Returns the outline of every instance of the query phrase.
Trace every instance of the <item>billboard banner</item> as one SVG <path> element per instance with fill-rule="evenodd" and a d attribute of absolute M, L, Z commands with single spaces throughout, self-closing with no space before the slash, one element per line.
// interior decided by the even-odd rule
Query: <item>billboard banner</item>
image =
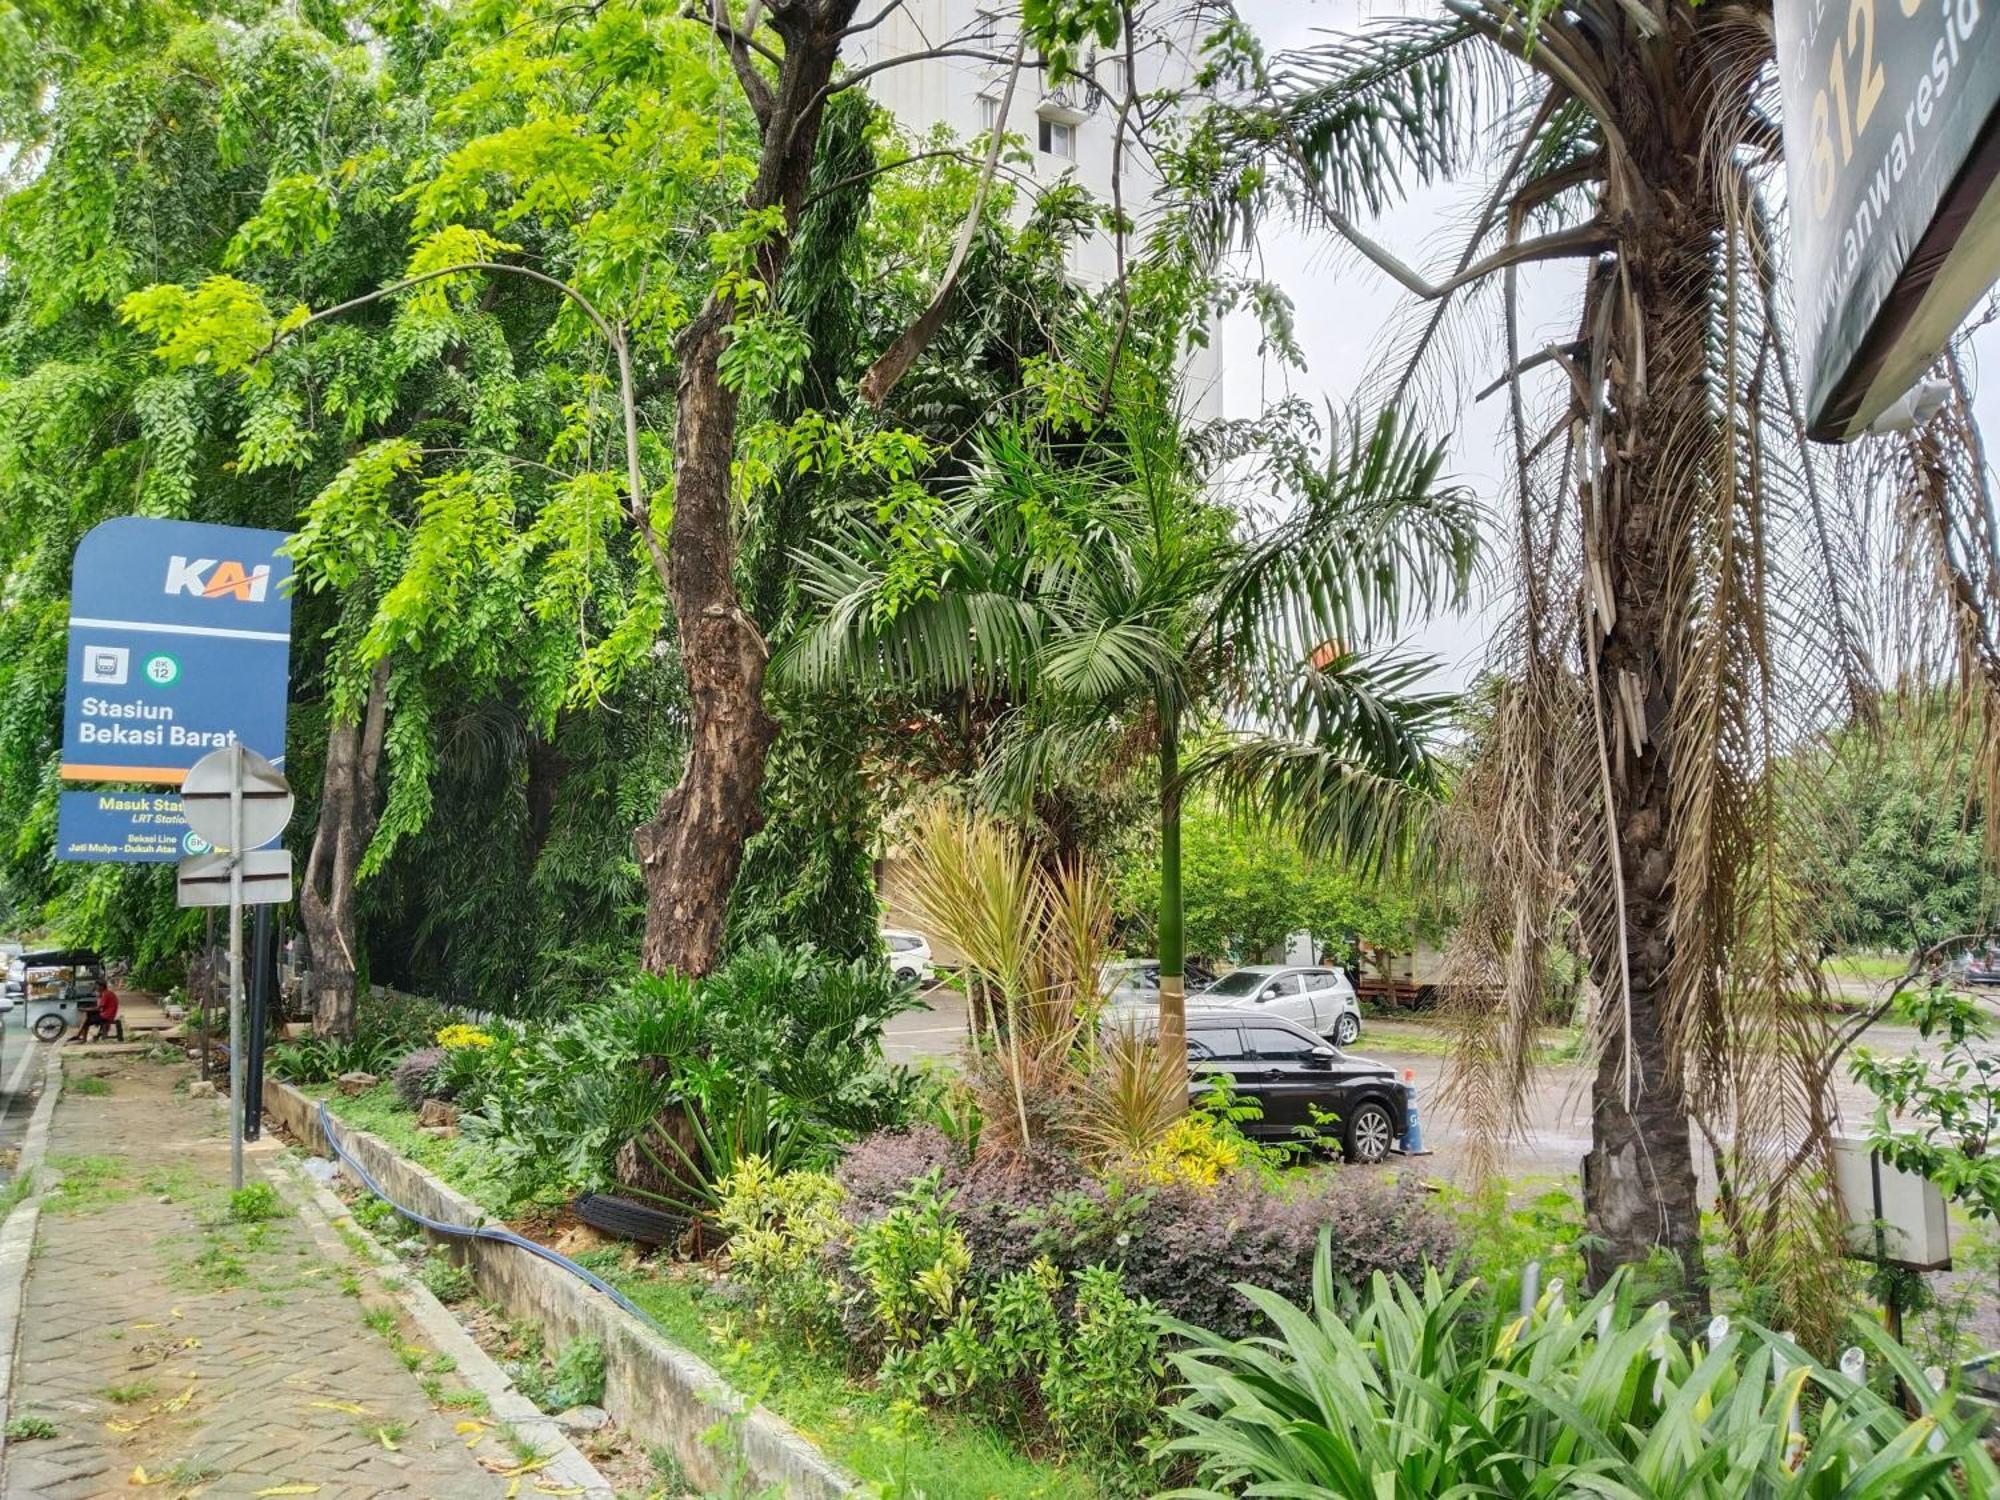
<path fill-rule="evenodd" d="M 1777 54 L 1782 92 L 1798 352 L 1805 379 L 1809 432 L 1824 441 L 1854 438 L 1917 381 L 2000 271 L 2000 45 L 1995 44 L 1992 12 L 2000 0 L 1774 0 Z"/>

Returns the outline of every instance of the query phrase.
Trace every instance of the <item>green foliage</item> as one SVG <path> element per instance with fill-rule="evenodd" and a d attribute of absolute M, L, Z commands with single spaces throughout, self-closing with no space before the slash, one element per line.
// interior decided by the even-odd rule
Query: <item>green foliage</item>
<path fill-rule="evenodd" d="M 417 1280 L 439 1301 L 449 1304 L 461 1302 L 473 1295 L 475 1287 L 471 1273 L 466 1267 L 441 1254 L 433 1254 L 425 1257 L 417 1271 Z"/>
<path fill-rule="evenodd" d="M 1814 1362 L 1789 1341 L 1754 1327 L 1732 1329 L 1705 1348 L 1677 1337 L 1664 1302 L 1641 1310 L 1621 1278 L 1573 1312 L 1553 1286 L 1528 1318 L 1496 1317 L 1471 1332 L 1476 1286 L 1446 1287 L 1433 1273 L 1420 1289 L 1378 1275 L 1358 1313 L 1335 1287 L 1323 1247 L 1308 1308 L 1252 1286 L 1243 1288 L 1271 1322 L 1272 1335 L 1238 1342 L 1174 1324 L 1190 1347 L 1172 1357 L 1190 1393 L 1170 1414 L 1181 1433 L 1168 1447 L 1195 1460 L 1201 1485 L 1181 1495 L 1330 1493 L 1413 1500 L 1463 1492 L 1521 1496 L 1654 1494 L 1734 1500 L 1768 1496 L 1949 1497 L 2000 1483 L 1973 1424 L 1872 1324 L 1860 1327 L 1868 1346 L 1907 1382 L 1925 1411 L 1917 1421 L 1868 1388 Z"/>
<path fill-rule="evenodd" d="M 560 1347 L 550 1360 L 544 1361 L 539 1333 L 528 1339 L 524 1358 L 507 1363 L 506 1369 L 519 1390 L 544 1411 L 557 1412 L 579 1405 L 595 1405 L 602 1401 L 605 1384 L 605 1353 L 601 1342 L 591 1337 L 578 1338 Z"/>
<path fill-rule="evenodd" d="M 348 1041 L 330 1037 L 312 1037 L 279 1043 L 268 1049 L 265 1066 L 273 1076 L 287 1082 L 304 1085 L 331 1083 L 347 1073 L 385 1074 L 393 1065 L 398 1055 L 398 1045 L 392 1038 L 360 1035 Z"/>
<path fill-rule="evenodd" d="M 1945 703 L 1931 697 L 1894 698 L 1885 708 L 1880 731 L 1852 727 L 1834 735 L 1824 751 L 1801 757 L 1786 777 L 1791 796 L 1799 804 L 1809 866 L 1828 888 L 1825 929 L 1840 944 L 1911 951 L 1949 936 L 1982 930 L 2000 898 L 1983 858 L 1987 810 L 1973 794 L 1970 747 L 1962 742 Z"/>
<path fill-rule="evenodd" d="M 879 1384 L 892 1395 L 976 1414 L 1034 1444 L 1053 1443 L 1108 1470 L 1143 1471 L 1142 1442 L 1153 1426 L 1165 1370 L 1160 1323 L 1149 1303 L 1127 1296 L 1120 1272 L 1101 1266 L 1080 1267 L 1069 1280 L 1045 1257 L 1023 1270 L 987 1278 L 974 1270 L 970 1246 L 937 1172 L 921 1175 L 902 1188 L 885 1214 L 857 1226 L 842 1215 L 840 1186 L 819 1172 L 777 1173 L 755 1158 L 743 1164 L 724 1187 L 722 1217 L 731 1230 L 730 1271 L 754 1295 L 760 1317 L 817 1348 L 839 1329 L 844 1311 L 854 1353 L 879 1366 Z"/>
<path fill-rule="evenodd" d="M 288 1210 L 270 1183 L 252 1183 L 229 1194 L 227 1213 L 230 1222 L 246 1224 L 258 1223 L 287 1216 Z"/>
<path fill-rule="evenodd" d="M 868 1318 L 876 1336 L 891 1354 L 913 1351 L 958 1316 L 971 1266 L 970 1249 L 952 1214 L 949 1196 L 935 1173 L 912 1181 L 889 1212 L 855 1233 L 849 1266 L 864 1290 Z"/>
<path fill-rule="evenodd" d="M 745 1158 L 719 1185 L 716 1218 L 729 1235 L 730 1272 L 755 1291 L 762 1314 L 817 1345 L 838 1325 L 838 1291 L 830 1275 L 827 1252 L 845 1245 L 853 1230 L 841 1212 L 843 1193 L 832 1177 L 814 1171 L 775 1172 L 761 1156 Z"/>
<path fill-rule="evenodd" d="M 1920 991 L 1907 991 L 1899 998 L 1897 1012 L 1939 1055 L 1926 1057 L 1924 1049 L 1892 1055 L 1864 1047 L 1856 1051 L 1853 1074 L 1877 1098 L 1868 1133 L 1872 1146 L 1897 1168 L 1926 1176 L 1974 1217 L 2000 1223 L 2000 1155 L 1993 1150 L 1996 1122 L 2000 1122 L 2000 1058 L 1992 1049 L 1993 1023 L 1984 1002 L 1941 983 Z"/>
<path fill-rule="evenodd" d="M 1446 926 L 1436 904 L 1420 897 L 1415 883 L 1383 872 L 1372 875 L 1308 855 L 1280 826 L 1239 820 L 1210 800 L 1201 799 L 1184 808 L 1182 823 L 1182 871 L 1187 952 L 1248 963 L 1283 945 L 1291 933 L 1309 930 L 1322 948 L 1349 958 L 1362 943 L 1390 953 L 1409 951 L 1417 941 L 1435 942 Z M 1149 844 L 1121 861 L 1115 880 L 1120 918 L 1139 933 L 1136 944 L 1150 945 L 1152 913 L 1158 909 L 1160 872 L 1156 845 Z"/>
<path fill-rule="evenodd" d="M 21 1415 L 9 1419 L 5 1428 L 5 1436 L 8 1442 L 32 1441 L 53 1439 L 58 1436 L 58 1429 L 52 1421 L 39 1415 Z"/>
<path fill-rule="evenodd" d="M 912 1086 L 906 1072 L 881 1065 L 882 1025 L 912 1002 L 877 960 L 844 962 L 766 942 L 746 950 L 698 985 L 677 975 L 633 977 L 614 998 L 584 1005 L 559 1021 L 493 1024 L 490 1047 L 451 1049 L 445 1067 L 466 1070 L 453 1078 L 463 1129 L 515 1200 L 609 1187 L 619 1150 L 631 1144 L 652 1169 L 620 1188 L 701 1213 L 714 1207 L 717 1188 L 745 1158 L 764 1155 L 780 1170 L 823 1160 L 835 1142 L 902 1118 Z"/>

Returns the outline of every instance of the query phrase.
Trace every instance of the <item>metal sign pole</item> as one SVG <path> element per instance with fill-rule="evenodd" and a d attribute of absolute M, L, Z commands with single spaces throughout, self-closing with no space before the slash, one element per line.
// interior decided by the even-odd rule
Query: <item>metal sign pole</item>
<path fill-rule="evenodd" d="M 231 861 L 229 919 L 230 1132 L 232 1189 L 239 1192 L 243 1187 L 243 1104 L 244 1060 L 242 1040 L 243 980 L 242 887 L 243 849 L 243 769 L 241 741 L 231 744 L 230 822 L 232 833 L 229 852 Z"/>

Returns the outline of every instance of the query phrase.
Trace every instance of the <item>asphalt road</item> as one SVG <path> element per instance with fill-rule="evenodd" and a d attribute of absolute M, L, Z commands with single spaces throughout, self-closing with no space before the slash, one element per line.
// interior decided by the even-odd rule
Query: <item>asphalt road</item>
<path fill-rule="evenodd" d="M 1426 1160 L 1426 1173 L 1452 1182 L 1471 1178 L 1476 1135 L 1472 1122 L 1455 1116 L 1443 1099 L 1445 1031 L 1433 1022 L 1367 1020 L 1353 1052 L 1395 1067 L 1416 1083 L 1425 1144 L 1434 1154 Z M 1515 1135 L 1499 1143 L 1498 1166 L 1510 1177 L 1558 1177 L 1576 1173 L 1590 1145 L 1589 1069 L 1573 1063 L 1547 1065 L 1538 1071 Z M 923 1058 L 950 1059 L 967 1035 L 964 998 L 946 987 L 936 986 L 925 993 L 926 1007 L 897 1018 L 887 1028 L 884 1051 L 892 1061 L 913 1062 Z M 1865 1129 L 1874 1101 L 1843 1072 L 1835 1091 L 1844 1129 L 1857 1132 Z M 1910 1053 L 1920 1049 L 1914 1029 L 1880 1022 L 1863 1036 L 1862 1043 L 1879 1051 Z"/>
<path fill-rule="evenodd" d="M 10 1017 L 0 1029 L 0 1184 L 13 1179 L 14 1165 L 30 1117 L 41 1090 L 49 1047 L 54 1044 L 36 1043 L 16 1017 Z"/>

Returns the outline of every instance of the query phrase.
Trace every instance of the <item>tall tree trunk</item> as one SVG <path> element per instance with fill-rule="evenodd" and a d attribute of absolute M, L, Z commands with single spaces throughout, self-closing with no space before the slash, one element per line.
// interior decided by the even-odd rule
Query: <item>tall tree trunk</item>
<path fill-rule="evenodd" d="M 1592 936 L 1592 974 L 1602 1005 L 1611 1009 L 1592 1097 L 1592 1144 L 1584 1169 L 1588 1271 L 1595 1286 L 1617 1267 L 1673 1257 L 1683 1278 L 1675 1299 L 1689 1315 L 1707 1309 L 1689 1098 L 1672 1003 L 1674 837 L 1687 789 L 1677 785 L 1673 746 L 1681 726 L 1680 632 L 1673 571 L 1682 564 L 1699 487 L 1716 443 L 1704 348 L 1712 314 L 1713 259 L 1724 228 L 1715 171 L 1701 162 L 1700 125 L 1712 103 L 1708 48 L 1687 36 L 1659 72 L 1634 69 L 1626 80 L 1627 138 L 1638 168 L 1627 199 L 1614 187 L 1606 216 L 1624 229 L 1618 266 L 1599 264 L 1585 300 L 1585 338 L 1603 330 L 1604 368 L 1586 377 L 1605 381 L 1600 457 L 1583 497 L 1589 564 L 1599 577 L 1583 627 L 1588 634 L 1611 867 L 1582 897 Z"/>
<path fill-rule="evenodd" d="M 641 958 L 648 970 L 703 974 L 713 966 L 722 948 L 728 903 L 747 839 L 757 825 L 760 784 L 776 725 L 761 702 L 768 647 L 738 594 L 731 484 L 739 399 L 720 374 L 736 308 L 731 298 L 712 296 L 675 344 L 679 368 L 672 519 L 666 558 L 666 580 L 690 694 L 690 744 L 681 780 L 665 796 L 655 819 L 637 830 L 635 840 L 648 892 Z M 786 231 L 765 241 L 755 265 L 774 302 L 810 175 L 828 83 L 857 0 L 793 0 L 769 8 L 770 23 L 783 41 L 783 60 L 775 89 L 765 82 L 740 46 L 732 54 L 760 124 L 763 147 L 745 207 L 751 212 L 778 206 Z"/>
<path fill-rule="evenodd" d="M 329 732 L 319 819 L 299 893 L 299 917 L 308 937 L 312 960 L 310 979 L 316 1035 L 349 1038 L 354 1034 L 357 974 L 356 877 L 377 822 L 376 793 L 386 720 L 389 664 L 385 659 L 374 669 L 363 714 L 358 722 L 335 723 Z"/>

